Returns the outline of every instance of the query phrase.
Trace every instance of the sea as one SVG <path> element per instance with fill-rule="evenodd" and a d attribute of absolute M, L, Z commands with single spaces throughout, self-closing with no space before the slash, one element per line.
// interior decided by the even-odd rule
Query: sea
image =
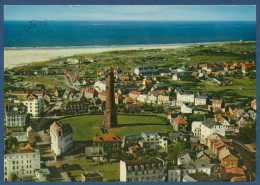
<path fill-rule="evenodd" d="M 31 20 L 29 21 L 4 21 L 4 47 L 70 47 L 85 46 L 89 47 L 130 45 L 141 45 L 164 44 L 194 43 L 215 42 L 238 41 L 256 41 L 256 22 L 225 21 L 221 22 L 212 21 L 208 22 L 204 21 L 198 21 L 194 22 L 186 21 L 61 21 Z"/>

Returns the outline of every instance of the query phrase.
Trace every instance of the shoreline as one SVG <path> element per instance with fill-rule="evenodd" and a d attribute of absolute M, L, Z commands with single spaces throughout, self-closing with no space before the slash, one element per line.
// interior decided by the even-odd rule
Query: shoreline
<path fill-rule="evenodd" d="M 4 69 L 9 69 L 23 65 L 26 65 L 31 63 L 48 61 L 49 60 L 61 58 L 68 57 L 79 54 L 92 54 L 110 51 L 129 50 L 135 50 L 158 49 L 173 49 L 185 47 L 192 46 L 200 44 L 221 44 L 229 42 L 234 42 L 234 41 L 227 41 L 223 42 L 213 42 L 191 43 L 186 43 L 166 44 L 162 44 L 140 45 L 128 45 L 94 46 L 79 46 L 57 47 L 4 47 Z M 240 41 L 235 41 L 235 42 L 239 42 Z"/>

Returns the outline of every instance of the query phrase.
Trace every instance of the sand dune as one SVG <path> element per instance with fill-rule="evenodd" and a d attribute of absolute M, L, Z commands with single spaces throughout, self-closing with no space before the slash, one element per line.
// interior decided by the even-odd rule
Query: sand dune
<path fill-rule="evenodd" d="M 108 51 L 121 50 L 144 49 L 149 49 L 162 48 L 160 49 L 169 48 L 174 48 L 183 47 L 188 45 L 190 44 L 174 44 L 170 45 L 156 45 L 134 46 L 122 46 L 100 47 L 79 47 L 49 48 L 5 48 L 4 51 L 4 68 L 11 68 L 19 65 L 23 65 L 35 62 L 40 62 L 62 57 L 66 57 L 71 56 L 77 54 L 92 53 L 96 53 Z"/>

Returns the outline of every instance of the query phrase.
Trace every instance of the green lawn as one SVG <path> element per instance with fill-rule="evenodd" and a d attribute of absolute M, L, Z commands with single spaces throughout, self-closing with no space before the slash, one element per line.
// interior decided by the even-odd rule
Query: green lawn
<path fill-rule="evenodd" d="M 164 132 L 173 131 L 172 126 L 168 125 L 162 120 L 158 117 L 154 115 L 146 115 L 148 116 L 142 115 L 118 115 L 118 119 L 119 127 L 111 129 L 108 129 L 108 133 L 114 133 L 118 135 L 120 137 L 131 134 L 141 134 L 142 131 L 151 131 Z M 100 126 L 103 124 L 104 116 L 102 115 L 85 115 L 87 116 L 82 116 L 67 118 L 63 119 L 62 121 L 70 124 L 73 130 L 73 140 L 76 141 L 80 141 L 93 140 L 93 139 L 96 135 L 97 134 L 101 134 Z"/>
<path fill-rule="evenodd" d="M 243 77 L 242 79 L 238 79 L 230 77 L 229 78 L 226 78 L 234 83 L 233 84 L 232 86 L 217 86 L 209 82 L 198 83 L 201 84 L 199 85 L 205 86 L 204 89 L 206 91 L 217 91 L 229 89 L 235 92 L 239 95 L 246 96 L 256 97 L 256 79 L 251 79 L 247 77 Z"/>
<path fill-rule="evenodd" d="M 66 88 L 67 86 L 64 79 L 64 76 L 54 75 L 46 76 L 48 75 L 44 75 L 40 76 L 23 76 L 21 77 L 25 79 L 22 81 L 33 82 L 40 83 L 49 85 L 54 86 L 60 87 L 64 87 Z"/>
<path fill-rule="evenodd" d="M 99 163 L 93 162 L 90 160 L 83 157 L 78 157 L 69 161 L 68 165 L 72 165 L 80 166 L 81 169 L 75 169 L 68 170 L 71 172 L 70 176 L 75 178 L 76 181 L 79 180 L 80 176 L 83 172 L 97 173 L 98 172 L 102 174 L 103 176 L 103 180 L 106 181 L 112 181 L 116 180 L 119 181 L 120 177 L 120 166 L 119 162 L 113 163 Z"/>

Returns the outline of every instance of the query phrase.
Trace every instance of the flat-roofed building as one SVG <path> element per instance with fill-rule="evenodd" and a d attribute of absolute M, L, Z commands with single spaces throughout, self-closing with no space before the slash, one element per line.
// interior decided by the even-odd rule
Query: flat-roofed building
<path fill-rule="evenodd" d="M 36 169 L 40 169 L 40 153 L 38 149 L 34 149 L 29 145 L 26 146 L 18 150 L 11 150 L 5 151 L 4 158 L 4 180 L 7 181 L 11 181 L 10 177 L 12 173 L 14 173 L 20 178 L 28 176 L 34 176 L 34 172 Z"/>

